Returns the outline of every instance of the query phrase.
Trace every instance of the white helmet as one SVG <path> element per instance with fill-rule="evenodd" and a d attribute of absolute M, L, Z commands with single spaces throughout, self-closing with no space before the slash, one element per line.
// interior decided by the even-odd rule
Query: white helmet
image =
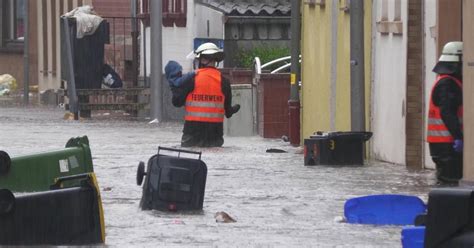
<path fill-rule="evenodd" d="M 443 48 L 441 56 L 440 55 L 439 61 L 448 62 L 461 62 L 461 58 L 463 49 L 463 42 L 458 41 L 454 41 L 452 42 L 448 42 Z"/>
<path fill-rule="evenodd" d="M 218 48 L 214 43 L 209 42 L 207 43 L 201 44 L 195 51 L 195 58 L 197 58 L 199 59 L 201 55 L 208 55 L 213 58 L 218 62 L 223 60 L 224 56 L 224 54 L 223 50 Z"/>

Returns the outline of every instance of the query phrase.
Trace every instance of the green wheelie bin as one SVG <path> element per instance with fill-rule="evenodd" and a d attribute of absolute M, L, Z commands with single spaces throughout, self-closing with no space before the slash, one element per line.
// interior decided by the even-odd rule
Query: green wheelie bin
<path fill-rule="evenodd" d="M 4 151 L 0 151 L 0 188 L 8 189 L 14 192 L 29 192 L 49 190 L 51 185 L 55 184 L 57 178 L 85 173 L 93 172 L 93 166 L 91 153 L 87 136 L 70 138 L 64 149 L 60 150 L 22 156 L 12 158 Z"/>

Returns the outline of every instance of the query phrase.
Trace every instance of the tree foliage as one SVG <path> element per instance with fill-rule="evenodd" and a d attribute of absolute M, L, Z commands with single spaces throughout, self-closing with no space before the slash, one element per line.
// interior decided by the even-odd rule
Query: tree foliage
<path fill-rule="evenodd" d="M 253 65 L 255 57 L 259 57 L 262 64 L 272 61 L 272 60 L 290 55 L 290 49 L 287 47 L 280 47 L 258 46 L 260 47 L 255 47 L 251 49 L 240 49 L 237 53 L 237 66 L 241 68 L 251 68 Z M 269 68 L 265 68 L 270 70 L 275 69 L 282 65 L 280 64 L 278 65 L 273 65 Z"/>

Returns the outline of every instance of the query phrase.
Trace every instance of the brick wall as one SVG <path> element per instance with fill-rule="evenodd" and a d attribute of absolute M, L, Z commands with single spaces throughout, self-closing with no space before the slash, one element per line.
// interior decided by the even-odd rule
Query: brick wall
<path fill-rule="evenodd" d="M 100 15 L 103 16 L 130 16 L 130 0 L 93 0 L 92 3 L 96 12 Z"/>
<path fill-rule="evenodd" d="M 107 17 L 131 17 L 131 11 L 130 0 L 93 0 L 92 4 L 93 4 L 95 10 L 100 16 Z M 121 34 L 125 33 L 130 34 L 131 30 L 131 24 L 129 20 L 123 21 L 123 19 L 116 19 L 114 24 L 114 20 L 110 19 L 108 20 L 111 24 L 111 35 L 115 31 L 116 34 Z"/>
<path fill-rule="evenodd" d="M 424 124 L 423 119 L 423 95 L 423 79 L 422 75 L 423 71 L 423 49 L 422 44 L 423 40 L 422 19 L 422 0 L 408 0 L 408 21 L 407 40 L 408 44 L 407 49 L 407 93 L 406 97 L 407 101 L 406 108 L 406 163 L 407 167 L 415 169 L 421 169 L 423 165 L 423 128 Z"/>
<path fill-rule="evenodd" d="M 133 58 L 132 53 L 131 18 L 131 7 L 130 0 L 93 0 L 92 3 L 97 14 L 103 17 L 110 17 L 106 18 L 110 26 L 110 44 L 106 45 L 105 50 L 105 62 L 114 68 L 124 81 L 132 80 L 132 76 L 133 72 L 130 72 L 130 65 Z"/>

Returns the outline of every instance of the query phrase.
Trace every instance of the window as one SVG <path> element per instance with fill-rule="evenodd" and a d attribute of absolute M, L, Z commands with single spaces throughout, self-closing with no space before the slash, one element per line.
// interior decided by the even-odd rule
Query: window
<path fill-rule="evenodd" d="M 401 0 L 395 0 L 394 3 L 395 7 L 393 8 L 395 9 L 394 12 L 394 21 L 401 21 Z"/>
<path fill-rule="evenodd" d="M 172 27 L 175 25 L 178 27 L 186 27 L 187 4 L 187 0 L 162 0 L 162 8 L 163 16 L 162 22 L 163 26 L 168 27 Z M 142 13 L 150 15 L 150 0 L 142 0 Z"/>
<path fill-rule="evenodd" d="M 403 33 L 403 23 L 401 19 L 401 0 L 395 0 L 394 3 L 394 18 L 392 24 L 391 22 L 390 30 L 393 35 L 402 35 Z"/>
<path fill-rule="evenodd" d="M 23 47 L 24 33 L 25 7 L 27 0 L 5 0 L 1 2 L 1 20 L 0 18 L 1 27 L 0 25 L 1 31 L 0 35 L 1 37 L 1 42 L 0 47 L 5 50 L 17 50 L 21 51 Z"/>
<path fill-rule="evenodd" d="M 379 20 L 384 21 L 388 21 L 388 5 L 387 0 L 382 0 L 381 5 L 382 10 L 381 11 L 381 19 Z"/>
<path fill-rule="evenodd" d="M 381 10 L 381 15 L 379 19 L 376 24 L 377 31 L 383 35 L 387 35 L 391 33 L 394 35 L 403 35 L 403 23 L 401 19 L 401 0 L 387 1 L 389 0 L 383 0 L 380 2 Z M 389 11 L 393 9 L 393 20 L 389 20 Z M 389 5 L 389 3 L 394 5 Z M 389 8 L 392 7 L 392 9 Z"/>

